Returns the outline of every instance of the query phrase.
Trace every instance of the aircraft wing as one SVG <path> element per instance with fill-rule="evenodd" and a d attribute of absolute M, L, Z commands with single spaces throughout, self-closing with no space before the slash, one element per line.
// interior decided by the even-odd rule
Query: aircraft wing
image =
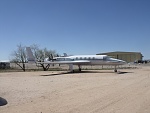
<path fill-rule="evenodd" d="M 79 60 L 77 61 L 54 61 L 40 62 L 36 62 L 39 64 L 43 63 L 44 64 L 72 64 L 76 65 L 81 64 L 79 65 L 84 64 L 90 64 L 91 62 L 87 60 Z"/>

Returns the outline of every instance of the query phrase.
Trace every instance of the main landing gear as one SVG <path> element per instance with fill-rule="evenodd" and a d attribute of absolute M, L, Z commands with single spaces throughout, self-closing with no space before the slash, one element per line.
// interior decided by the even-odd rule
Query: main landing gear
<path fill-rule="evenodd" d="M 117 72 L 117 69 L 115 65 L 114 73 L 115 72 Z"/>
<path fill-rule="evenodd" d="M 74 73 L 75 71 L 73 68 L 73 64 L 70 64 L 69 67 L 70 72 Z M 79 65 L 78 64 L 79 70 L 77 71 L 81 72 L 81 66 Z"/>
<path fill-rule="evenodd" d="M 114 72 L 117 72 L 117 69 L 115 69 Z"/>

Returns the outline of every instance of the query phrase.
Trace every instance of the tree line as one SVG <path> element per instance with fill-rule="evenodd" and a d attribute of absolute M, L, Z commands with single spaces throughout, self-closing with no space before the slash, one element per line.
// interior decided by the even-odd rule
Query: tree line
<path fill-rule="evenodd" d="M 50 61 L 52 58 L 57 56 L 58 58 L 59 54 L 54 50 L 49 50 L 46 48 L 43 49 L 39 48 L 40 47 L 36 44 L 34 44 L 30 46 L 31 49 L 33 53 L 34 58 L 35 56 L 35 61 L 37 62 L 35 62 L 37 67 L 42 67 L 43 70 L 46 71 L 49 69 L 50 65 L 51 64 L 45 64 L 43 63 L 45 60 L 46 59 Z M 16 50 L 12 52 L 11 57 L 11 62 L 15 63 L 16 64 L 24 71 L 26 71 L 26 63 L 28 63 L 26 51 L 26 46 L 21 45 L 23 44 L 18 44 L 20 45 L 17 45 L 17 49 Z"/>

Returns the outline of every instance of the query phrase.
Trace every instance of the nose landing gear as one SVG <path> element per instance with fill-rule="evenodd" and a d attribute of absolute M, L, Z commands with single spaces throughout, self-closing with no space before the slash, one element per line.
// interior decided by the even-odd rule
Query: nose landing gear
<path fill-rule="evenodd" d="M 81 72 L 81 67 L 82 66 L 78 65 L 79 69 L 79 72 Z"/>

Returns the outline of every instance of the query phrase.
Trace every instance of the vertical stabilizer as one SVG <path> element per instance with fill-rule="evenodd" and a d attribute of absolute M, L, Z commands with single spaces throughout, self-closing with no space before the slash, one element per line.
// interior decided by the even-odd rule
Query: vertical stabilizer
<path fill-rule="evenodd" d="M 28 62 L 35 62 L 35 59 L 32 52 L 30 47 L 26 47 L 27 58 Z"/>

